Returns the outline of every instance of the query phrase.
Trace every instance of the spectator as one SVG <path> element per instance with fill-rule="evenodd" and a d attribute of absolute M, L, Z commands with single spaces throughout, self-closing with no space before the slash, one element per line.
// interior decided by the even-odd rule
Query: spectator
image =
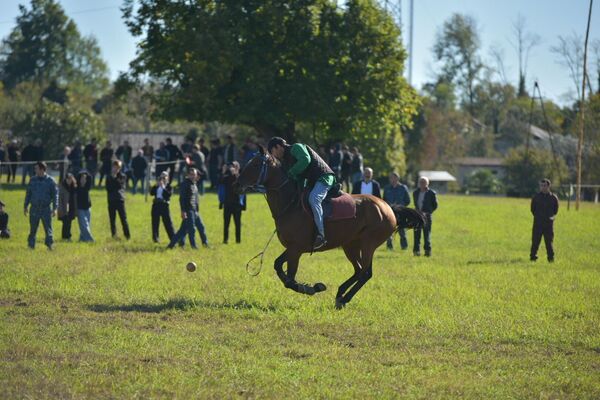
<path fill-rule="evenodd" d="M 32 178 L 34 174 L 34 167 L 35 163 L 34 163 L 36 155 L 35 154 L 36 151 L 33 144 L 29 142 L 23 149 L 21 155 L 21 161 L 23 162 L 22 167 L 22 185 L 25 185 L 26 181 L 26 177 Z"/>
<path fill-rule="evenodd" d="M 431 257 L 431 242 L 430 238 L 432 225 L 432 214 L 438 207 L 436 192 L 428 188 L 429 182 L 428 177 L 420 177 L 418 184 L 418 188 L 413 193 L 413 199 L 415 208 L 423 213 L 426 218 L 426 223 L 423 229 L 415 229 L 414 236 L 413 254 L 416 256 L 420 256 L 420 247 L 421 231 L 423 231 L 424 237 L 424 248 L 426 257 Z"/>
<path fill-rule="evenodd" d="M 234 162 L 239 160 L 239 154 L 237 146 L 235 145 L 233 136 L 227 134 L 227 143 L 224 147 L 223 152 L 223 163 L 228 165 Z"/>
<path fill-rule="evenodd" d="M 68 157 L 70 163 L 69 170 L 73 175 L 77 175 L 82 168 L 82 158 L 83 156 L 80 142 L 76 141 L 69 154 Z"/>
<path fill-rule="evenodd" d="M 199 143 L 200 150 L 203 154 L 204 155 L 204 159 L 207 160 L 209 155 L 210 151 L 205 145 L 205 140 L 204 138 L 200 138 L 198 143 Z"/>
<path fill-rule="evenodd" d="M 76 204 L 77 196 L 76 190 L 77 188 L 77 183 L 73 173 L 67 173 L 66 177 L 60 182 L 58 192 L 58 210 L 57 208 L 58 219 L 62 221 L 62 233 L 61 237 L 63 240 L 70 241 L 72 236 L 71 229 L 72 221 L 76 218 L 77 202 Z"/>
<path fill-rule="evenodd" d="M 363 177 L 363 156 L 359 151 L 357 147 L 353 147 L 352 150 L 351 176 L 352 184 L 361 181 Z"/>
<path fill-rule="evenodd" d="M 44 157 L 43 145 L 41 139 L 37 139 L 34 141 L 33 148 L 33 161 L 34 161 L 38 162 L 43 161 Z"/>
<path fill-rule="evenodd" d="M 239 175 L 240 164 L 236 161 L 231 164 L 223 166 L 223 175 L 220 180 L 220 184 L 223 190 L 219 192 L 220 209 L 223 209 L 224 223 L 224 236 L 223 243 L 227 245 L 229 234 L 229 227 L 232 215 L 233 216 L 235 227 L 236 243 L 241 243 L 241 212 L 246 209 L 246 197 L 237 193 L 234 186 Z"/>
<path fill-rule="evenodd" d="M 211 147 L 208 160 L 207 159 L 209 173 L 209 177 L 211 184 L 210 189 L 215 190 L 218 184 L 219 174 L 223 164 L 223 150 L 218 139 L 211 140 Z"/>
<path fill-rule="evenodd" d="M 390 184 L 385 187 L 383 199 L 391 206 L 397 205 L 407 207 L 410 203 L 410 197 L 407 186 L 399 182 L 399 175 L 395 172 L 390 173 Z M 408 246 L 406 235 L 406 230 L 400 227 L 397 232 L 399 232 L 401 249 L 406 250 Z M 387 241 L 387 248 L 391 250 L 393 246 L 392 236 Z"/>
<path fill-rule="evenodd" d="M 149 144 L 149 140 L 150 139 L 146 138 L 144 140 L 144 144 L 142 148 L 144 157 L 145 157 L 147 162 L 149 163 L 152 161 L 154 154 L 154 150 L 153 146 Z"/>
<path fill-rule="evenodd" d="M 3 165 L 6 160 L 6 151 L 4 147 L 2 139 L 0 139 L 0 179 L 1 181 L 3 171 L 4 169 L 4 165 Z"/>
<path fill-rule="evenodd" d="M 144 194 L 146 176 L 148 164 L 144 156 L 144 153 L 142 149 L 139 149 L 137 155 L 132 159 L 131 164 L 133 182 L 132 189 L 132 193 L 136 194 L 137 183 L 140 182 L 141 184 L 141 190 Z"/>
<path fill-rule="evenodd" d="M 5 205 L 6 204 L 1 201 L 0 202 L 0 238 L 5 239 L 11 238 L 10 237 L 10 231 L 8 227 L 9 215 L 4 211 Z"/>
<path fill-rule="evenodd" d="M 83 151 L 83 155 L 85 160 L 85 167 L 88 173 L 91 178 L 91 185 L 95 185 L 95 176 L 97 172 L 98 168 L 98 157 L 97 140 L 94 138 L 92 138 L 90 143 L 86 145 Z"/>
<path fill-rule="evenodd" d="M 116 213 L 118 213 L 120 218 L 125 238 L 128 240 L 130 239 L 130 234 L 125 207 L 125 200 L 126 176 L 121 172 L 122 162 L 116 159 L 113 163 L 111 174 L 106 179 L 106 187 L 108 202 L 108 210 L 112 237 L 116 238 Z"/>
<path fill-rule="evenodd" d="M 169 173 L 169 181 L 171 182 L 173 181 L 173 177 L 175 173 L 175 169 L 177 161 L 178 160 L 183 158 L 181 153 L 178 147 L 172 143 L 171 138 L 166 138 L 166 144 L 165 148 L 168 153 L 168 158 L 169 164 L 167 164 L 167 167 L 170 168 Z"/>
<path fill-rule="evenodd" d="M 241 168 L 244 168 L 247 163 L 258 153 L 258 149 L 256 143 L 251 139 L 253 138 L 247 138 L 246 142 L 242 149 L 243 153 Z"/>
<path fill-rule="evenodd" d="M 15 182 L 17 168 L 20 154 L 17 140 L 12 140 L 10 144 L 8 145 L 7 150 L 8 161 L 11 163 L 8 168 L 7 183 Z"/>
<path fill-rule="evenodd" d="M 364 168 L 364 177 L 362 181 L 356 182 L 353 186 L 352 194 L 369 194 L 379 198 L 381 198 L 381 192 L 380 185 L 377 181 L 372 179 L 373 174 L 373 170 L 370 168 Z"/>
<path fill-rule="evenodd" d="M 177 243 L 183 240 L 187 232 L 191 247 L 195 249 L 197 248 L 195 240 L 195 225 L 197 222 L 198 214 L 198 190 L 196 185 L 197 171 L 195 168 L 189 168 L 186 179 L 182 183 L 180 187 L 180 203 L 182 222 L 180 227 L 176 234 L 173 236 L 167 248 L 172 249 Z M 200 229 L 201 242 L 206 246 L 208 246 L 206 235 L 204 231 Z"/>
<path fill-rule="evenodd" d="M 337 182 L 341 182 L 341 171 L 343 158 L 343 154 L 341 144 L 337 143 L 334 148 L 330 155 L 328 164 L 333 171 Z"/>
<path fill-rule="evenodd" d="M 548 262 L 554 262 L 554 256 L 553 241 L 554 235 L 553 224 L 559 209 L 559 202 L 557 196 L 550 191 L 551 183 L 547 178 L 540 181 L 540 192 L 535 195 L 532 199 L 530 208 L 534 219 L 532 233 L 532 242 L 530 256 L 531 261 L 538 260 L 537 252 L 543 236 L 546 249 Z"/>
<path fill-rule="evenodd" d="M 166 149 L 165 143 L 160 141 L 159 147 L 154 154 L 154 158 L 157 164 L 155 169 L 155 173 L 157 178 L 163 173 L 161 172 L 167 171 L 169 165 L 163 164 L 169 160 L 169 153 Z"/>
<path fill-rule="evenodd" d="M 59 178 L 59 182 L 61 182 L 64 180 L 67 173 L 69 169 L 70 163 L 69 156 L 71 152 L 71 148 L 69 146 L 65 146 L 63 149 L 63 154 L 62 165 L 60 171 Z"/>
<path fill-rule="evenodd" d="M 351 183 L 352 158 L 352 154 L 347 146 L 343 144 L 342 151 L 343 155 L 342 159 L 341 172 L 341 183 L 346 185 L 346 191 L 350 192 L 352 188 Z"/>
<path fill-rule="evenodd" d="M 117 148 L 115 155 L 118 159 L 122 161 L 121 171 L 126 177 L 126 187 L 128 187 L 129 181 L 132 177 L 131 166 L 131 162 L 133 154 L 132 153 L 132 148 L 127 140 L 125 140 L 122 145 Z"/>
<path fill-rule="evenodd" d="M 153 242 L 158 243 L 159 241 L 159 231 L 160 219 L 162 219 L 163 225 L 167 233 L 170 242 L 173 238 L 174 234 L 174 230 L 170 213 L 169 204 L 172 193 L 172 189 L 168 179 L 168 172 L 164 171 L 159 176 L 157 184 L 150 189 L 150 193 L 154 198 L 151 211 L 152 227 L 152 234 Z"/>
<path fill-rule="evenodd" d="M 198 170 L 199 175 L 198 182 L 199 194 L 204 196 L 205 191 L 204 182 L 208 175 L 206 168 L 204 155 L 200 149 L 199 145 L 194 145 L 193 150 L 191 157 L 191 165 Z"/>
<path fill-rule="evenodd" d="M 26 216 L 29 212 L 30 220 L 30 233 L 28 237 L 28 247 L 34 250 L 37 230 L 41 219 L 45 232 L 45 243 L 49 250 L 53 249 L 53 242 L 52 219 L 56 214 L 58 199 L 58 195 L 55 180 L 46 174 L 47 166 L 44 162 L 37 162 L 34 167 L 35 175 L 30 181 L 27 190 L 24 203 L 24 212 Z"/>
<path fill-rule="evenodd" d="M 102 165 L 100 171 L 99 185 L 102 185 L 102 181 L 105 176 L 107 177 L 111 174 L 112 164 L 114 154 L 114 150 L 112 149 L 112 145 L 110 141 L 107 141 L 105 147 L 101 150 L 100 154 L 100 158 Z"/>
<path fill-rule="evenodd" d="M 79 172 L 78 183 L 76 192 L 77 200 L 77 215 L 80 233 L 79 240 L 81 242 L 93 242 L 94 240 L 91 233 L 91 206 L 90 191 L 92 184 L 92 177 L 85 169 Z"/>
<path fill-rule="evenodd" d="M 177 174 L 178 180 L 178 185 L 182 178 L 182 174 L 186 166 L 186 164 L 190 166 L 192 162 L 191 159 L 193 153 L 193 149 L 194 143 L 192 138 L 186 136 L 184 143 L 180 147 L 181 159 L 179 163 L 178 176 Z"/>

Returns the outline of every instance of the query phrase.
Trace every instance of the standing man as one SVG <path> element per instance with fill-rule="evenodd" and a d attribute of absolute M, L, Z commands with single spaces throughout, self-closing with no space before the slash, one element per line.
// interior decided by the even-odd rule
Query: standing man
<path fill-rule="evenodd" d="M 100 158 L 102 165 L 100 171 L 99 185 L 102 185 L 102 181 L 105 175 L 108 177 L 111 173 L 113 154 L 114 156 L 114 150 L 112 149 L 112 145 L 110 141 L 107 141 L 105 147 L 101 150 L 100 154 Z"/>
<path fill-rule="evenodd" d="M 11 164 L 9 165 L 7 179 L 7 183 L 15 182 L 16 170 L 17 170 L 20 152 L 19 151 L 19 146 L 17 140 L 13 139 L 7 148 L 7 152 L 8 160 Z"/>
<path fill-rule="evenodd" d="M 377 181 L 372 179 L 373 175 L 373 170 L 370 168 L 365 168 L 363 180 L 356 182 L 353 186 L 352 194 L 369 194 L 379 198 L 381 198 L 381 192 L 380 185 Z"/>
<path fill-rule="evenodd" d="M 23 162 L 22 167 L 22 181 L 21 185 L 25 185 L 26 181 L 26 177 L 32 178 L 34 175 L 34 168 L 35 164 L 32 162 L 35 161 L 35 148 L 32 143 L 28 143 L 23 149 L 21 155 L 21 161 Z"/>
<path fill-rule="evenodd" d="M 359 151 L 357 147 L 353 147 L 352 150 L 351 176 L 351 180 L 352 184 L 354 184 L 362 179 L 363 171 L 363 156 Z"/>
<path fill-rule="evenodd" d="M 47 169 L 46 163 L 40 161 L 35 164 L 34 168 L 35 172 L 35 176 L 31 178 L 27 190 L 24 205 L 24 214 L 30 216 L 30 233 L 28 239 L 28 247 L 34 250 L 37 230 L 41 219 L 45 232 L 45 243 L 49 250 L 52 250 L 53 242 L 52 219 L 56 214 L 58 202 L 58 194 L 55 181 L 46 173 Z"/>
<path fill-rule="evenodd" d="M 407 207 L 410 203 L 410 197 L 407 186 L 399 182 L 399 174 L 393 171 L 390 175 L 390 184 L 385 187 L 383 199 L 391 206 L 397 205 Z M 406 235 L 406 230 L 403 228 L 399 228 L 401 250 L 406 250 L 408 246 Z M 387 248 L 391 250 L 393 246 L 392 236 L 387 241 Z"/>
<path fill-rule="evenodd" d="M 108 202 L 108 209 L 111 232 L 113 238 L 116 238 L 116 213 L 118 213 L 120 218 L 125 238 L 128 240 L 130 239 L 130 234 L 125 207 L 125 198 L 126 178 L 125 174 L 121 172 L 122 163 L 118 159 L 113 162 L 111 174 L 106 179 L 106 187 Z"/>
<path fill-rule="evenodd" d="M 229 236 L 229 227 L 232 215 L 234 220 L 236 243 L 241 243 L 241 217 L 242 211 L 246 209 L 246 196 L 243 194 L 238 194 L 234 186 L 239 176 L 240 166 L 238 162 L 234 161 L 232 164 L 223 166 L 223 175 L 220 182 L 224 190 L 219 192 L 220 197 L 219 199 L 220 203 L 219 208 L 223 208 L 224 224 L 224 236 L 223 243 L 227 245 Z"/>
<path fill-rule="evenodd" d="M 138 180 L 141 184 L 141 190 L 144 194 L 146 175 L 148 164 L 145 157 L 142 149 L 139 149 L 137 155 L 132 159 L 131 164 L 133 182 L 132 187 L 132 193 L 136 194 Z"/>
<path fill-rule="evenodd" d="M 533 197 L 531 203 L 531 212 L 534 218 L 532 234 L 532 242 L 530 256 L 531 261 L 538 260 L 537 253 L 542 237 L 543 236 L 546 249 L 548 262 L 554 262 L 553 240 L 554 236 L 553 224 L 559 208 L 559 202 L 557 196 L 550 191 L 551 181 L 543 178 L 540 182 L 540 192 Z"/>
<path fill-rule="evenodd" d="M 334 172 L 320 156 L 311 148 L 305 144 L 297 143 L 290 146 L 282 137 L 272 137 L 268 143 L 268 152 L 282 163 L 282 167 L 287 173 L 289 177 L 300 183 L 307 181 L 307 186 L 310 188 L 309 201 L 313 214 L 314 221 L 318 232 L 313 247 L 314 251 L 320 248 L 327 244 L 324 228 L 322 202 L 325 198 L 327 194 L 336 181 Z"/>
<path fill-rule="evenodd" d="M 178 147 L 174 145 L 171 138 L 166 138 L 166 143 L 165 148 L 167 152 L 168 157 L 167 161 L 170 163 L 165 166 L 170 169 L 169 172 L 169 181 L 173 183 L 173 177 L 175 173 L 175 169 L 177 161 L 182 158 L 181 152 Z"/>
<path fill-rule="evenodd" d="M 82 168 L 82 155 L 81 144 L 79 140 L 76 140 L 68 156 L 69 162 L 70 162 L 69 166 L 69 170 L 73 175 L 77 175 Z"/>
<path fill-rule="evenodd" d="M 159 239 L 159 228 L 161 218 L 170 242 L 174 235 L 174 230 L 170 213 L 169 204 L 172 193 L 172 189 L 168 180 L 168 172 L 164 171 L 159 176 L 157 184 L 150 189 L 150 193 L 154 198 L 151 210 L 152 238 L 154 243 L 158 243 Z"/>
<path fill-rule="evenodd" d="M 424 248 L 426 257 L 431 257 L 431 243 L 430 239 L 432 223 L 432 214 L 438 207 L 436 192 L 428 188 L 429 182 L 428 177 L 419 177 L 418 189 L 413 192 L 413 199 L 416 209 L 420 211 L 425 215 L 426 223 L 423 229 L 416 229 L 414 233 L 414 239 L 413 254 L 416 256 L 420 256 L 420 247 L 421 231 L 423 230 L 424 234 Z"/>
<path fill-rule="evenodd" d="M 144 140 L 144 145 L 142 146 L 143 154 L 146 159 L 146 160 L 150 164 L 154 155 L 154 149 L 152 145 L 150 145 L 149 140 L 150 139 L 146 138 Z"/>
<path fill-rule="evenodd" d="M 224 147 L 223 154 L 223 162 L 227 165 L 231 165 L 234 161 L 238 161 L 239 157 L 238 147 L 235 145 L 233 136 L 227 134 L 227 143 Z"/>
<path fill-rule="evenodd" d="M 341 182 L 341 173 L 343 158 L 342 145 L 339 143 L 337 143 L 334 148 L 329 158 L 329 165 L 335 175 L 337 181 Z"/>
<path fill-rule="evenodd" d="M 219 139 L 212 139 L 211 142 L 211 148 L 209 154 L 208 161 L 207 159 L 209 173 L 209 177 L 211 185 L 210 188 L 214 191 L 217 187 L 219 178 L 219 174 L 223 164 L 223 150 L 220 144 Z"/>
<path fill-rule="evenodd" d="M 190 245 L 193 249 L 197 249 L 195 238 L 195 231 L 196 215 L 198 211 L 198 189 L 196 184 L 197 172 L 196 168 L 189 168 L 186 179 L 180 184 L 180 203 L 182 223 L 179 229 L 172 238 L 167 248 L 172 249 L 176 243 L 181 242 L 187 233 L 189 239 Z M 206 236 L 202 237 L 202 231 L 201 233 L 202 243 L 206 245 Z"/>
<path fill-rule="evenodd" d="M 94 138 L 92 138 L 90 143 L 86 145 L 83 151 L 83 155 L 85 160 L 85 167 L 87 172 L 91 178 L 91 185 L 94 185 L 95 181 L 95 177 L 98 167 L 98 157 L 97 140 Z"/>
<path fill-rule="evenodd" d="M 160 141 L 159 148 L 155 151 L 154 158 L 156 162 L 155 170 L 155 174 L 157 178 L 161 175 L 163 171 L 167 171 L 168 166 L 164 163 L 167 162 L 169 157 L 169 153 L 166 149 L 165 143 Z"/>

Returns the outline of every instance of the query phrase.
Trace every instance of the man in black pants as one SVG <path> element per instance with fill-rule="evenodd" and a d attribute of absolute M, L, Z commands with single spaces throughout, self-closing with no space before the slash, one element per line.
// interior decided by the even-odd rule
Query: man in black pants
<path fill-rule="evenodd" d="M 220 206 L 218 207 L 224 209 L 224 238 L 223 243 L 227 245 L 229 236 L 229 227 L 232 215 L 233 216 L 235 227 L 236 243 L 241 243 L 241 212 L 246 209 L 246 199 L 245 195 L 241 195 L 236 192 L 234 185 L 239 175 L 240 164 L 236 161 L 235 161 L 230 164 L 223 167 L 223 176 L 220 180 L 223 190 L 219 190 L 220 202 Z"/>
<path fill-rule="evenodd" d="M 429 181 L 427 177 L 420 177 L 418 184 L 419 188 L 413 192 L 413 199 L 415 208 L 423 213 L 426 218 L 426 223 L 423 229 L 415 229 L 414 234 L 414 239 L 413 254 L 416 256 L 420 256 L 420 247 L 421 231 L 423 231 L 424 237 L 424 248 L 426 257 L 431 257 L 431 242 L 430 238 L 432 225 L 432 214 L 438 207 L 436 192 L 429 188 Z"/>
<path fill-rule="evenodd" d="M 121 171 L 122 162 L 116 159 L 112 164 L 112 168 L 111 175 L 107 176 L 106 181 L 106 188 L 108 200 L 108 208 L 111 232 L 113 238 L 116 237 L 116 224 L 115 226 L 116 213 L 118 212 L 125 238 L 130 240 L 130 233 L 128 225 L 125 207 L 125 190 L 127 177 Z"/>
<path fill-rule="evenodd" d="M 161 217 L 170 242 L 174 235 L 174 230 L 170 214 L 169 203 L 172 193 L 172 189 L 169 183 L 169 174 L 167 171 L 163 171 L 160 175 L 157 184 L 150 189 L 150 194 L 155 197 L 153 203 L 151 212 L 152 224 L 152 237 L 154 242 L 158 244 L 159 236 L 159 227 Z"/>
<path fill-rule="evenodd" d="M 540 180 L 540 192 L 533 197 L 531 203 L 531 212 L 534 218 L 532 233 L 532 242 L 530 256 L 531 261 L 537 261 L 537 252 L 543 235 L 546 248 L 548 261 L 553 263 L 554 259 L 553 240 L 554 236 L 553 223 L 558 212 L 559 206 L 559 202 L 557 196 L 550 191 L 551 182 L 547 179 Z"/>

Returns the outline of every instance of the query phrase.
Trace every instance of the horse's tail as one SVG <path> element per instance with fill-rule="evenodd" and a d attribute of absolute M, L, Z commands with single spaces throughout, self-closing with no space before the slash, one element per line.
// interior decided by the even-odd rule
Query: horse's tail
<path fill-rule="evenodd" d="M 392 205 L 392 209 L 396 218 L 397 229 L 404 228 L 414 229 L 423 228 L 426 223 L 426 218 L 424 214 L 418 210 L 398 205 Z"/>

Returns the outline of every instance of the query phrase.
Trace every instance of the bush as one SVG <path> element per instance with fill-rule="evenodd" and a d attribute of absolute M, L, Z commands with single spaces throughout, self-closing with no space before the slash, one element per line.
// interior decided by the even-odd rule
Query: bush
<path fill-rule="evenodd" d="M 566 164 L 562 158 L 558 158 L 558 163 L 555 163 L 551 152 L 538 149 L 530 149 L 527 155 L 524 148 L 511 150 L 505 160 L 505 164 L 507 168 L 507 177 L 506 181 L 507 193 L 510 196 L 525 197 L 530 197 L 538 191 L 539 180 L 546 178 L 550 179 L 553 187 L 557 188 L 561 182 L 561 178 L 565 179 L 568 177 Z"/>
<path fill-rule="evenodd" d="M 504 188 L 502 182 L 494 176 L 490 170 L 483 169 L 473 172 L 468 178 L 466 184 L 466 188 L 470 193 L 489 194 L 498 194 L 503 192 Z"/>

